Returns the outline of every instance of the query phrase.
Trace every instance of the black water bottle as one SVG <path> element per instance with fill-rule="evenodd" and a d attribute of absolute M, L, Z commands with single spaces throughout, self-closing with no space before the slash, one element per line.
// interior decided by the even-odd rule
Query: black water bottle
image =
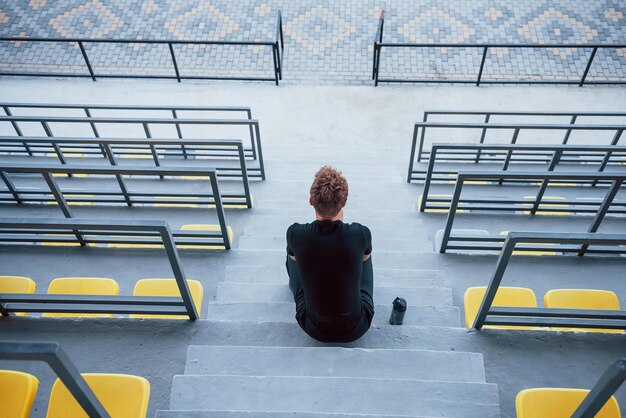
<path fill-rule="evenodd" d="M 389 321 L 391 325 L 402 325 L 406 310 L 407 306 L 405 299 L 398 297 L 393 301 L 393 307 Z"/>

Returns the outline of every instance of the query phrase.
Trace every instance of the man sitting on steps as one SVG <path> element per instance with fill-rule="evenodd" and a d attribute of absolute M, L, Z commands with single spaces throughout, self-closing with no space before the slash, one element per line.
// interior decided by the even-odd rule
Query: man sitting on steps
<path fill-rule="evenodd" d="M 371 256 L 371 234 L 368 228 L 358 223 L 344 223 L 344 208 L 348 195 L 348 184 L 341 172 L 329 166 L 324 166 L 316 174 L 310 190 L 310 204 L 315 208 L 316 219 L 313 223 L 291 225 L 286 232 L 288 257 L 286 263 L 290 288 L 294 296 L 297 322 L 308 335 L 322 342 L 352 342 L 361 337 L 369 328 L 374 315 L 373 290 L 373 270 Z"/>

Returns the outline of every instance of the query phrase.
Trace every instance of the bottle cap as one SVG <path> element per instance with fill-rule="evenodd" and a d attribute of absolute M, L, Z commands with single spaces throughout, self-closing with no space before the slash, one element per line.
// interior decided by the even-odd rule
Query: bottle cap
<path fill-rule="evenodd" d="M 400 312 L 402 312 L 406 311 L 407 307 L 407 303 L 406 303 L 405 299 L 398 297 L 393 301 L 393 308 L 396 310 Z"/>

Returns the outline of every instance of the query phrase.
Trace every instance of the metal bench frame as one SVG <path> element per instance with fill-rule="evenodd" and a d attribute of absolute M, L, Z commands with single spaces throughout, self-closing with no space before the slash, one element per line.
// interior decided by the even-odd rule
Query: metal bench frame
<path fill-rule="evenodd" d="M 457 175 L 459 170 L 449 171 L 436 171 L 435 167 L 438 161 L 445 160 L 448 152 L 471 155 L 481 153 L 488 153 L 490 162 L 498 163 L 502 162 L 501 171 L 507 171 L 511 163 L 519 163 L 527 166 L 536 162 L 540 164 L 549 163 L 546 171 L 552 172 L 561 164 L 567 164 L 578 161 L 577 156 L 585 156 L 587 166 L 591 164 L 589 160 L 593 157 L 593 162 L 598 164 L 597 172 L 604 172 L 612 158 L 626 156 L 626 146 L 585 146 L 563 145 L 517 145 L 498 144 L 494 145 L 476 144 L 433 144 L 426 172 L 413 170 L 409 174 L 409 182 L 415 179 L 415 174 L 425 173 L 422 201 L 419 210 L 423 212 L 428 209 L 429 191 L 432 183 L 442 181 L 447 182 L 451 181 L 450 174 Z M 574 184 L 585 185 L 597 185 L 597 182 L 582 182 Z M 548 181 L 544 181 L 539 192 L 543 193 Z M 518 183 L 521 181 L 509 180 L 506 183 Z M 502 178 L 493 181 L 502 184 Z M 496 154 L 495 159 L 491 159 L 492 152 Z M 459 167 L 467 166 L 472 163 L 465 163 Z M 558 180 L 551 183 L 558 186 Z M 519 154 L 523 158 L 516 158 Z"/>
<path fill-rule="evenodd" d="M 62 348 L 59 343 L 53 342 L 26 342 L 0 341 L 0 359 L 5 360 L 30 361 L 42 361 L 47 363 L 79 404 L 88 416 L 96 418 L 111 418 L 95 395 L 76 367 Z"/>
<path fill-rule="evenodd" d="M 74 217 L 68 202 L 118 203 L 125 204 L 130 207 L 134 204 L 149 203 L 178 204 L 205 204 L 214 205 L 219 221 L 220 231 L 175 231 L 176 245 L 206 246 L 230 248 L 231 244 L 225 219 L 223 198 L 230 198 L 225 204 L 235 206 L 245 204 L 249 207 L 253 206 L 248 189 L 244 195 L 236 194 L 220 194 L 216 173 L 214 169 L 194 167 L 161 167 L 131 168 L 116 166 L 80 165 L 72 166 L 68 165 L 32 164 L 1 164 L 0 169 L 0 180 L 3 180 L 8 190 L 0 190 L 0 202 L 10 201 L 20 204 L 34 202 L 41 203 L 56 202 L 66 218 Z M 129 191 L 122 177 L 124 175 L 147 175 L 178 176 L 185 175 L 207 177 L 211 187 L 211 193 L 202 194 L 194 193 L 142 193 Z M 52 174 L 86 174 L 115 176 L 121 191 L 72 191 L 70 194 L 79 196 L 66 198 Z M 6 173 L 41 174 L 49 187 L 49 191 L 41 190 L 19 190 Z M 120 243 L 153 243 L 154 239 L 147 238 L 143 241 L 133 240 L 121 240 Z M 63 242 L 58 239 L 54 242 Z"/>
<path fill-rule="evenodd" d="M 532 326 L 561 327 L 592 328 L 626 329 L 626 311 L 549 308 L 528 308 L 496 307 L 492 306 L 494 299 L 512 255 L 518 244 L 572 244 L 582 249 L 591 245 L 598 246 L 623 246 L 626 242 L 626 234 L 568 233 L 552 233 L 510 232 L 507 236 L 474 323 L 473 328 L 480 329 L 485 325 L 512 326 Z M 543 251 L 554 251 L 555 246 L 548 250 L 545 246 Z"/>
<path fill-rule="evenodd" d="M 258 160 L 261 174 L 261 179 L 265 181 L 265 174 L 260 135 L 259 120 L 249 118 L 243 119 L 217 119 L 179 118 L 176 112 L 183 111 L 242 111 L 250 115 L 249 108 L 238 108 L 164 107 L 84 105 L 44 105 L 0 103 L 7 116 L 0 116 L 0 123 L 6 123 L 10 124 L 23 146 L 26 153 L 32 155 L 28 142 L 21 139 L 24 135 L 20 123 L 36 123 L 41 125 L 47 137 L 56 137 L 50 125 L 54 123 L 69 124 L 88 124 L 96 138 L 100 138 L 97 124 L 122 124 L 141 125 L 147 139 L 153 138 L 150 128 L 151 125 L 174 125 L 179 139 L 183 138 L 182 126 L 189 125 L 224 126 L 248 126 L 250 138 L 250 148 L 244 148 L 246 155 Z M 90 114 L 95 109 L 122 110 L 168 110 L 172 112 L 173 118 L 136 118 L 114 117 L 95 117 Z M 14 116 L 11 108 L 74 109 L 83 109 L 88 117 L 43 116 Z M 64 158 L 62 151 L 53 145 L 57 154 L 60 158 Z M 101 150 L 102 155 L 106 156 L 105 151 Z"/>
<path fill-rule="evenodd" d="M 153 236 L 161 242 L 165 250 L 181 295 L 180 297 L 114 296 L 91 295 L 6 294 L 0 294 L 0 315 L 5 316 L 15 312 L 37 312 L 138 314 L 187 315 L 192 321 L 199 318 L 190 293 L 172 233 L 167 222 L 163 221 L 67 219 L 46 219 L 42 220 L 25 218 L 0 218 L 0 241 L 3 245 L 10 244 L 33 243 L 46 242 L 50 234 L 65 234 L 68 238 L 74 235 L 73 242 L 85 245 L 94 242 L 118 242 L 111 236 L 118 235 Z M 99 240 L 92 240 L 89 236 L 98 236 Z"/>
<path fill-rule="evenodd" d="M 527 211 L 532 215 L 536 214 L 539 210 L 547 212 L 569 212 L 595 214 L 587 233 L 596 233 L 607 214 L 626 214 L 626 201 L 615 202 L 615 197 L 626 180 L 626 173 L 622 174 L 601 173 L 591 174 L 556 172 L 526 172 L 460 171 L 457 176 L 457 180 L 451 200 L 437 199 L 432 200 L 450 202 L 449 210 L 441 241 L 440 252 L 443 253 L 450 249 L 495 250 L 502 249 L 498 245 L 488 244 L 505 242 L 503 236 L 451 236 L 455 216 L 461 202 L 466 204 L 460 208 L 483 212 L 520 211 Z M 540 180 L 542 184 L 534 201 L 482 199 L 460 199 L 463 186 L 467 181 L 491 181 L 500 180 L 523 180 L 527 182 Z M 557 180 L 562 182 L 571 181 L 602 182 L 611 182 L 602 202 L 584 201 L 542 201 L 547 183 Z M 449 241 L 481 243 L 478 245 L 466 246 L 458 244 L 450 245 Z M 523 251 L 541 251 L 545 247 L 523 247 Z M 543 205 L 577 205 L 566 209 L 560 207 L 539 207 Z M 626 253 L 626 249 L 612 253 Z M 606 252 L 598 250 L 590 250 L 587 252 Z M 583 251 L 578 253 L 582 255 L 587 251 Z M 570 248 L 562 251 L 572 251 Z M 472 206 L 474 203 L 481 206 Z M 444 205 L 437 208 L 446 208 Z"/>

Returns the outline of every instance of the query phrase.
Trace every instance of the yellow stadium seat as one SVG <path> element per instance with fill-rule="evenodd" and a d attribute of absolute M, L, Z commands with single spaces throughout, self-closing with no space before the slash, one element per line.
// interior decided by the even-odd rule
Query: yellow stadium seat
<path fill-rule="evenodd" d="M 571 416 L 589 392 L 589 390 L 579 389 L 555 388 L 535 388 L 523 390 L 516 395 L 516 408 L 517 418 L 570 418 Z M 619 407 L 615 397 L 611 397 L 601 410 L 596 414 L 595 418 L 621 418 Z"/>
<path fill-rule="evenodd" d="M 136 283 L 133 294 L 135 296 L 181 296 L 175 279 L 142 279 Z M 200 281 L 187 279 L 187 283 L 198 314 L 200 316 L 203 297 L 203 288 Z M 130 318 L 143 318 L 176 319 L 190 319 L 185 315 L 154 315 L 130 314 Z"/>
<path fill-rule="evenodd" d="M 7 294 L 34 294 L 36 290 L 36 283 L 31 279 L 26 277 L 18 276 L 0 276 L 0 294 L 4 293 Z M 26 313 L 16 313 L 17 316 L 26 316 Z"/>
<path fill-rule="evenodd" d="M 181 231 L 211 231 L 220 232 L 221 230 L 219 225 L 211 224 L 188 224 L 181 227 Z M 225 249 L 225 246 L 215 246 L 217 247 L 194 245 L 177 245 L 177 249 Z M 227 225 L 227 232 L 229 239 L 232 245 L 233 239 L 233 231 L 231 227 Z"/>
<path fill-rule="evenodd" d="M 585 289 L 554 289 L 547 292 L 544 296 L 544 307 L 549 308 L 590 309 L 597 310 L 620 310 L 620 304 L 616 294 L 613 291 Z M 623 330 L 615 329 L 583 328 L 561 328 L 555 327 L 551 330 L 560 331 L 597 332 L 612 333 L 623 333 Z"/>
<path fill-rule="evenodd" d="M 510 287 L 506 287 L 500 286 L 497 292 L 492 305 L 494 307 L 528 307 L 537 308 L 536 296 L 530 288 Z M 479 287 L 472 287 L 467 289 L 464 295 L 464 306 L 466 327 L 471 329 L 486 292 L 487 286 L 481 286 Z M 536 327 L 516 326 L 484 326 L 483 328 L 513 329 L 522 330 L 537 329 Z"/>
<path fill-rule="evenodd" d="M 146 418 L 150 394 L 150 384 L 146 379 L 138 376 L 119 374 L 97 374 L 81 374 L 87 383 L 103 406 L 112 418 Z M 46 418 L 89 418 L 62 382 L 58 378 L 52 388 Z"/>
<path fill-rule="evenodd" d="M 39 381 L 35 376 L 22 372 L 7 370 L 0 370 L 0 415 L 5 418 L 28 418 L 39 386 Z"/>
<path fill-rule="evenodd" d="M 119 295 L 119 285 L 114 279 L 106 278 L 78 277 L 55 278 L 50 284 L 48 290 L 48 294 L 67 295 Z M 45 313 L 41 316 L 54 317 L 113 317 L 113 314 L 54 313 Z"/>

